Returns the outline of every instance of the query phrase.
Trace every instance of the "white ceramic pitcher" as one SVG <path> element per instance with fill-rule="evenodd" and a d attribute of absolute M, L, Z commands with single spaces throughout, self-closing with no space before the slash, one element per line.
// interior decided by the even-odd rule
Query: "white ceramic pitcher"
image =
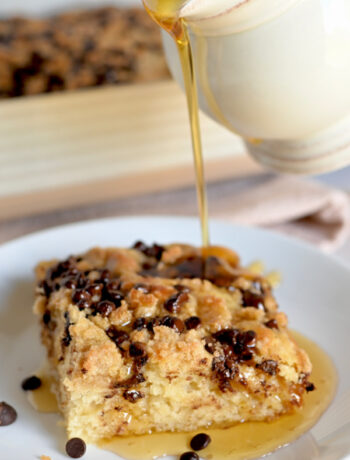
<path fill-rule="evenodd" d="M 244 138 L 249 152 L 260 162 L 274 169 L 290 173 L 319 173 L 336 169 L 350 164 L 350 0 L 189 0 L 180 13 L 188 22 L 198 85 L 200 107 L 206 113 Z M 173 75 L 181 84 L 182 76 L 175 46 L 171 38 L 164 33 L 165 52 Z"/>

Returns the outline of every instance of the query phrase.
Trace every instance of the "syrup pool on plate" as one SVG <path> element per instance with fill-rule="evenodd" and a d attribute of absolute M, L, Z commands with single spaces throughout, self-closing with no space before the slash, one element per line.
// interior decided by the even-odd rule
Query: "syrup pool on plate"
<path fill-rule="evenodd" d="M 52 391 L 53 379 L 49 375 L 48 369 L 48 365 L 46 363 L 34 374 L 41 379 L 41 385 L 38 389 L 31 391 L 27 391 L 27 396 L 30 403 L 38 412 L 49 413 L 55 413 L 59 412 L 56 398 Z"/>
<path fill-rule="evenodd" d="M 235 425 L 229 428 L 203 428 L 194 433 L 162 433 L 131 437 L 118 437 L 99 443 L 101 448 L 111 451 L 128 460 L 149 460 L 166 455 L 179 455 L 184 452 L 190 450 L 189 443 L 195 433 L 204 432 L 210 435 L 212 441 L 207 448 L 200 452 L 201 457 L 205 459 L 222 460 L 239 460 L 256 458 L 294 441 L 307 431 L 315 424 L 331 402 L 334 396 L 337 384 L 337 375 L 333 363 L 324 351 L 316 344 L 299 333 L 292 332 L 293 337 L 301 348 L 305 350 L 309 356 L 312 363 L 313 369 L 310 379 L 315 385 L 316 390 L 305 395 L 304 406 L 291 415 L 285 415 L 272 422 L 249 422 Z M 58 410 L 54 395 L 50 391 L 50 381 L 42 370 L 37 375 L 42 379 L 43 385 L 37 390 L 30 392 L 29 399 L 34 408 L 41 412 L 52 412 Z"/>

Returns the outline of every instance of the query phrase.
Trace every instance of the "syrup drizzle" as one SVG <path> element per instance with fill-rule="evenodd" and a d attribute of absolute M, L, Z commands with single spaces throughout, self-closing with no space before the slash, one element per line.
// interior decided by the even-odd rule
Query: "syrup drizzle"
<path fill-rule="evenodd" d="M 197 87 L 193 57 L 189 37 L 188 28 L 184 20 L 178 17 L 179 11 L 185 0 L 144 0 L 144 4 L 146 9 L 150 15 L 163 29 L 169 33 L 174 40 L 176 44 L 182 68 L 183 77 L 187 101 L 190 124 L 192 145 L 196 177 L 196 184 L 203 246 L 209 246 L 208 210 L 205 181 L 199 118 Z"/>

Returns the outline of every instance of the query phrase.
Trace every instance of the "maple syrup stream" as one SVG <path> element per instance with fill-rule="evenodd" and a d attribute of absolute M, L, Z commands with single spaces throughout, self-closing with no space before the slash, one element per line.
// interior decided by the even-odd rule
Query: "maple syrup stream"
<path fill-rule="evenodd" d="M 187 27 L 183 19 L 178 19 L 178 12 L 181 6 L 185 2 L 176 0 L 157 0 L 151 9 L 144 1 L 145 7 L 151 17 L 166 31 L 171 35 L 176 44 L 181 64 L 187 101 L 190 124 L 192 145 L 195 169 L 197 194 L 203 246 L 209 246 L 208 210 L 203 161 L 199 116 L 197 87 L 192 52 Z"/>

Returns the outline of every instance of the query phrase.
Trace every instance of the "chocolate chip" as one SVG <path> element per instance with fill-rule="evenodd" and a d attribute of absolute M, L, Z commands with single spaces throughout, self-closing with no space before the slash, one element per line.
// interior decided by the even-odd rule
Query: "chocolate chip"
<path fill-rule="evenodd" d="M 246 352 L 241 355 L 239 359 L 242 361 L 248 361 L 252 359 L 253 357 L 253 353 L 249 352 Z"/>
<path fill-rule="evenodd" d="M 147 330 L 152 333 L 154 333 L 154 327 L 156 327 L 162 325 L 162 319 L 158 317 L 156 317 L 148 321 L 147 326 Z"/>
<path fill-rule="evenodd" d="M 58 290 L 61 288 L 61 284 L 59 282 L 55 282 L 53 286 L 53 290 L 57 291 Z"/>
<path fill-rule="evenodd" d="M 144 344 L 140 342 L 134 342 L 130 344 L 129 351 L 129 355 L 132 357 L 141 357 L 146 355 L 146 348 Z"/>
<path fill-rule="evenodd" d="M 146 262 L 142 264 L 142 267 L 145 272 L 151 276 L 157 276 L 158 272 L 155 269 L 155 265 L 152 263 Z"/>
<path fill-rule="evenodd" d="M 120 282 L 116 280 L 113 280 L 109 282 L 108 283 L 106 286 L 107 291 L 118 291 L 120 287 Z"/>
<path fill-rule="evenodd" d="M 211 440 L 210 436 L 204 433 L 200 433 L 200 434 L 195 435 L 192 439 L 190 443 L 191 448 L 196 451 L 204 449 L 208 446 L 211 441 Z"/>
<path fill-rule="evenodd" d="M 215 340 L 214 338 L 210 337 L 206 337 L 205 340 L 205 346 L 204 346 L 207 352 L 211 354 L 214 354 L 216 341 Z"/>
<path fill-rule="evenodd" d="M 96 298 L 96 297 L 100 298 L 102 291 L 103 286 L 102 284 L 94 283 L 95 284 L 91 284 L 87 289 L 88 293 L 90 294 L 92 298 Z"/>
<path fill-rule="evenodd" d="M 155 244 L 148 248 L 147 249 L 145 253 L 148 257 L 152 257 L 159 261 L 161 258 L 164 251 L 164 249 L 162 246 Z"/>
<path fill-rule="evenodd" d="M 240 331 L 237 329 L 224 329 L 213 334 L 212 337 L 208 337 L 205 339 L 206 343 L 205 347 L 208 352 L 212 354 L 216 351 L 221 352 L 219 356 L 216 355 L 212 362 L 212 369 L 217 380 L 221 391 L 232 391 L 232 387 L 230 381 L 234 379 L 238 372 L 237 363 L 249 361 L 254 357 L 252 351 L 255 346 L 256 340 L 256 334 L 254 330 Z M 215 345 L 216 341 L 220 342 L 216 345 Z"/>
<path fill-rule="evenodd" d="M 88 281 L 84 275 L 85 274 L 80 273 L 77 277 L 76 280 L 77 284 L 77 288 L 81 289 L 85 289 L 87 287 Z"/>
<path fill-rule="evenodd" d="M 103 317 L 105 318 L 109 316 L 112 312 L 116 308 L 114 303 L 110 301 L 102 301 L 97 304 L 96 309 L 97 313 L 98 313 Z"/>
<path fill-rule="evenodd" d="M 168 316 L 164 316 L 161 320 L 161 325 L 164 326 L 172 328 L 173 324 L 174 317 L 170 316 L 166 315 Z"/>
<path fill-rule="evenodd" d="M 119 346 L 124 342 L 129 340 L 129 336 L 127 332 L 116 329 L 114 326 L 111 326 L 106 332 L 109 338 L 118 346 Z"/>
<path fill-rule="evenodd" d="M 144 397 L 144 395 L 140 392 L 136 390 L 130 389 L 132 390 L 125 390 L 123 394 L 124 399 L 125 399 L 132 403 L 135 403 L 140 399 Z"/>
<path fill-rule="evenodd" d="M 263 295 L 250 291 L 243 291 L 242 295 L 243 301 L 243 307 L 253 307 L 258 309 L 265 310 L 264 301 L 265 299 Z"/>
<path fill-rule="evenodd" d="M 136 241 L 138 242 L 135 242 L 132 248 L 144 253 L 147 249 L 147 245 L 141 241 Z"/>
<path fill-rule="evenodd" d="M 148 327 L 148 323 L 146 319 L 147 318 L 140 317 L 135 320 L 132 327 L 135 330 L 139 330 L 139 331 L 143 329 Z"/>
<path fill-rule="evenodd" d="M 276 320 L 277 319 L 272 319 L 270 320 L 266 322 L 265 321 L 265 326 L 271 329 L 279 329 L 278 324 Z"/>
<path fill-rule="evenodd" d="M 77 288 L 77 281 L 69 278 L 64 278 L 62 281 L 62 286 L 66 287 L 65 288 L 73 290 Z"/>
<path fill-rule="evenodd" d="M 86 445 L 84 441 L 82 439 L 78 438 L 71 438 L 71 439 L 67 441 L 65 448 L 66 449 L 66 453 L 72 458 L 79 458 L 83 456 L 85 454 L 86 450 Z"/>
<path fill-rule="evenodd" d="M 46 325 L 50 322 L 51 318 L 51 316 L 50 312 L 46 310 L 43 315 L 42 319 L 44 324 Z"/>
<path fill-rule="evenodd" d="M 80 301 L 76 304 L 79 309 L 79 310 L 83 310 L 91 307 L 92 304 L 91 301 L 82 300 Z"/>
<path fill-rule="evenodd" d="M 260 363 L 261 364 L 256 364 L 256 368 L 258 368 L 267 373 L 271 375 L 275 375 L 276 374 L 278 365 L 276 361 L 272 360 L 265 360 Z"/>
<path fill-rule="evenodd" d="M 241 331 L 237 336 L 233 347 L 236 354 L 239 355 L 250 350 L 250 348 L 251 348 L 255 347 L 256 339 L 256 333 L 253 331 Z"/>
<path fill-rule="evenodd" d="M 108 295 L 107 296 L 110 301 L 113 302 L 115 307 L 120 307 L 123 299 L 124 298 L 120 291 L 110 290 L 112 291 L 108 291 Z"/>
<path fill-rule="evenodd" d="M 50 284 L 47 280 L 43 280 L 38 283 L 38 288 L 43 291 L 44 295 L 47 297 L 49 297 L 52 291 L 52 289 Z"/>
<path fill-rule="evenodd" d="M 164 251 L 164 247 L 160 246 L 161 245 L 153 244 L 152 246 L 148 246 L 144 243 L 142 241 L 138 241 L 134 244 L 133 248 L 141 252 L 147 256 L 147 257 L 151 257 L 154 258 L 159 261 L 161 258 Z"/>
<path fill-rule="evenodd" d="M 76 289 L 72 294 L 72 301 L 77 304 L 78 302 L 83 301 L 91 301 L 91 294 L 85 290 L 83 289 Z"/>
<path fill-rule="evenodd" d="M 0 427 L 9 425 L 15 422 L 17 418 L 17 413 L 15 409 L 11 406 L 5 402 L 0 402 Z"/>
<path fill-rule="evenodd" d="M 305 388 L 307 392 L 310 392 L 315 390 L 315 385 L 313 383 L 307 382 Z"/>
<path fill-rule="evenodd" d="M 187 318 L 185 321 L 186 328 L 189 330 L 193 329 L 197 329 L 200 326 L 201 322 L 200 318 L 196 316 L 194 316 Z"/>
<path fill-rule="evenodd" d="M 66 275 L 70 277 L 78 275 L 79 271 L 77 267 L 73 266 L 71 267 L 70 267 L 68 271 L 67 270 Z"/>
<path fill-rule="evenodd" d="M 68 259 L 68 260 L 59 263 L 55 266 L 48 270 L 47 274 L 48 274 L 51 280 L 53 280 L 60 277 L 72 267 L 72 261 Z"/>
<path fill-rule="evenodd" d="M 255 346 L 256 342 L 256 334 L 254 330 L 244 331 L 240 331 L 237 329 L 224 329 L 213 334 L 212 336 L 214 341 L 217 340 L 221 344 L 221 348 L 226 359 L 233 359 L 237 362 L 248 361 L 252 359 L 253 355 L 251 351 Z M 207 337 L 206 341 L 207 343 L 206 349 L 213 354 L 215 348 L 213 343 L 209 342 Z"/>
<path fill-rule="evenodd" d="M 244 332 L 239 335 L 239 340 L 241 340 L 245 346 L 250 347 L 251 347 L 255 346 L 256 340 L 256 332 L 252 330 L 249 330 Z"/>
<path fill-rule="evenodd" d="M 224 343 L 231 344 L 235 343 L 236 339 L 237 338 L 239 334 L 239 330 L 235 329 L 224 329 L 222 330 L 217 332 L 213 334 L 214 339 L 218 340 L 220 343 Z"/>
<path fill-rule="evenodd" d="M 235 360 L 231 357 L 228 358 L 223 356 L 218 356 L 213 359 L 212 364 L 212 370 L 215 376 L 219 383 L 219 387 L 222 391 L 226 391 L 231 389 L 230 381 L 234 379 L 238 372 L 238 369 Z"/>
<path fill-rule="evenodd" d="M 164 316 L 161 321 L 161 325 L 174 329 L 176 332 L 181 333 L 184 331 L 185 327 L 185 325 L 183 321 L 176 317 L 170 316 Z"/>
<path fill-rule="evenodd" d="M 25 391 L 34 390 L 38 389 L 41 385 L 42 384 L 41 379 L 36 376 L 32 376 L 30 377 L 29 377 L 24 380 L 23 381 L 21 385 L 23 390 Z"/>
<path fill-rule="evenodd" d="M 234 344 L 233 349 L 235 354 L 239 356 L 243 354 L 246 349 L 246 347 L 243 342 L 238 341 Z"/>
<path fill-rule="evenodd" d="M 103 283 L 104 284 L 108 284 L 110 281 L 111 277 L 111 273 L 107 269 L 103 269 L 105 270 L 102 270 L 100 276 L 99 281 Z"/>
<path fill-rule="evenodd" d="M 188 301 L 188 294 L 183 292 L 178 292 L 174 294 L 169 298 L 167 300 L 164 304 L 164 308 L 170 312 L 173 313 L 179 313 L 183 304 Z"/>
<path fill-rule="evenodd" d="M 135 370 L 140 371 L 143 366 L 145 365 L 148 360 L 148 355 L 146 354 L 143 355 L 135 358 L 134 362 Z"/>
<path fill-rule="evenodd" d="M 184 453 L 180 456 L 180 460 L 199 460 L 199 456 L 195 452 L 189 451 Z"/>
<path fill-rule="evenodd" d="M 180 319 L 179 318 L 175 318 L 174 321 L 173 326 L 172 326 L 175 331 L 179 333 L 181 333 L 185 330 L 185 326 L 184 322 Z"/>
<path fill-rule="evenodd" d="M 48 76 L 47 88 L 47 92 L 50 92 L 60 90 L 58 89 L 63 89 L 65 82 L 63 78 L 58 75 L 53 74 Z"/>

